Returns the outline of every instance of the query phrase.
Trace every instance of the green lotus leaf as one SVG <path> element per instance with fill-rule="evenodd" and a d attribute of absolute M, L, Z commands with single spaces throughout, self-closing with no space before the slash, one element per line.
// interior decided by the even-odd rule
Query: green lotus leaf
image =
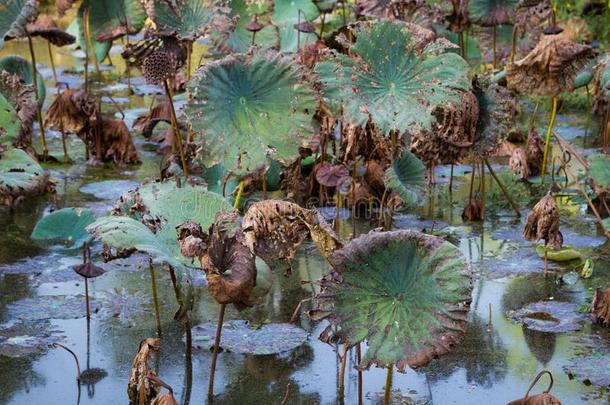
<path fill-rule="evenodd" d="M 574 89 L 578 89 L 579 88 L 584 87 L 591 83 L 595 75 L 594 69 L 586 67 L 577 74 L 574 81 Z"/>
<path fill-rule="evenodd" d="M 27 24 L 35 21 L 38 15 L 38 11 L 35 0 L 0 0 L 0 50 L 3 46 L 6 39 L 26 37 L 26 29 Z"/>
<path fill-rule="evenodd" d="M 176 6 L 172 8 L 169 1 L 154 1 L 154 17 L 153 19 L 157 26 L 157 30 L 169 34 L 175 34 L 181 39 L 193 41 L 198 37 L 203 35 L 212 28 L 213 24 L 217 23 L 218 19 L 221 16 L 219 8 L 207 1 L 201 0 L 178 0 Z"/>
<path fill-rule="evenodd" d="M 21 128 L 21 122 L 13 105 L 0 93 L 0 146 L 12 146 L 14 140 L 18 138 Z"/>
<path fill-rule="evenodd" d="M 494 26 L 506 24 L 512 20 L 515 13 L 518 0 L 470 0 L 468 4 L 468 9 L 471 19 L 481 26 Z"/>
<path fill-rule="evenodd" d="M 600 64 L 599 77 L 599 87 L 607 102 L 610 100 L 610 55 L 607 55 Z"/>
<path fill-rule="evenodd" d="M 240 175 L 250 172 L 268 163 L 269 159 L 291 160 L 298 156 L 298 149 L 304 139 L 313 133 L 312 116 L 316 109 L 316 94 L 302 78 L 303 72 L 290 59 L 270 51 L 231 55 L 215 62 L 210 62 L 201 68 L 198 75 L 189 84 L 190 99 L 185 108 L 185 112 L 195 131 L 202 134 L 206 152 L 219 161 L 232 173 Z M 210 165 L 216 162 L 212 159 L 208 159 Z"/>
<path fill-rule="evenodd" d="M 250 23 L 255 15 L 260 15 L 261 11 L 257 3 L 248 4 L 245 0 L 231 0 L 230 5 L 231 11 L 229 17 L 238 20 L 231 32 L 227 34 L 215 33 L 214 37 L 214 41 L 217 48 L 224 52 L 232 52 L 239 53 L 246 52 L 252 44 L 253 33 L 248 31 L 246 28 Z M 254 37 L 256 45 L 262 48 L 278 48 L 279 40 L 278 32 L 274 26 L 270 24 L 266 24 L 264 28 L 256 33 Z M 259 23 L 264 22 L 263 19 L 259 18 Z"/>
<path fill-rule="evenodd" d="M 279 31 L 280 41 L 280 51 L 285 52 L 293 52 L 297 51 L 299 39 L 298 31 L 293 26 L 299 22 L 299 9 L 301 13 L 300 21 L 312 21 L 320 15 L 318 9 L 311 0 L 274 0 L 275 7 L 272 19 Z M 301 49 L 305 43 L 314 43 L 317 39 L 317 35 L 310 33 L 300 33 L 300 44 Z"/>
<path fill-rule="evenodd" d="M 29 155 L 21 149 L 9 149 L 0 155 L 0 203 L 6 203 L 10 204 L 15 199 L 22 196 L 40 194 L 45 191 L 48 178 L 43 168 Z"/>
<path fill-rule="evenodd" d="M 403 231 L 371 232 L 352 241 L 343 248 L 331 254 L 329 260 L 333 267 L 332 273 L 321 280 L 321 291 L 315 298 L 312 316 L 321 315 L 329 320 L 331 330 L 338 330 L 340 340 L 350 347 L 364 341 L 369 346 L 360 366 L 367 368 L 374 364 L 383 367 L 394 364 L 401 373 L 408 367 L 422 366 L 434 358 L 447 353 L 461 340 L 467 327 L 472 288 L 470 270 L 465 259 L 456 247 L 440 238 L 412 231 Z"/>
<path fill-rule="evenodd" d="M 547 256 L 548 260 L 559 262 L 574 260 L 582 258 L 582 254 L 578 251 L 572 247 L 567 245 L 557 250 L 547 249 Z M 539 257 L 543 258 L 544 256 L 545 246 L 537 246 L 536 251 Z"/>
<path fill-rule="evenodd" d="M 230 177 L 224 185 L 225 179 L 229 173 L 227 171 L 225 167 L 221 164 L 218 164 L 206 169 L 202 177 L 206 180 L 208 190 L 221 195 L 226 195 L 227 202 L 232 205 L 234 201 L 234 197 L 232 195 L 239 185 L 239 180 L 234 177 Z"/>
<path fill-rule="evenodd" d="M 200 187 L 186 185 L 178 189 L 173 181 L 161 183 L 150 182 L 140 187 L 136 192 L 139 200 L 144 206 L 145 214 L 132 213 L 126 208 L 123 212 L 138 220 L 159 220 L 159 229 L 156 233 L 157 238 L 164 243 L 166 249 L 175 256 L 176 260 L 182 259 L 184 264 L 188 265 L 192 262 L 182 256 L 178 245 L 176 227 L 189 220 L 193 220 L 206 229 L 212 224 L 217 213 L 223 211 L 232 211 L 232 206 L 220 195 Z M 133 204 L 129 201 L 124 205 L 128 208 Z"/>
<path fill-rule="evenodd" d="M 84 12 L 89 4 L 95 2 L 91 0 L 87 0 L 82 2 L 73 21 L 69 25 L 65 31 L 76 38 L 76 43 L 84 53 L 89 55 L 90 59 L 90 66 L 93 66 L 93 56 L 95 56 L 95 60 L 99 63 L 105 59 L 112 45 L 112 41 L 98 41 L 93 32 L 93 26 L 91 22 L 94 18 L 90 11 L 89 17 L 90 23 L 90 39 L 93 52 L 90 51 L 84 30 Z"/>
<path fill-rule="evenodd" d="M 147 16 L 143 5 L 140 0 L 96 0 L 90 2 L 90 30 L 92 37 L 99 41 L 110 41 L 126 35 L 134 34 L 140 31 L 143 27 Z"/>
<path fill-rule="evenodd" d="M 610 187 L 610 158 L 605 153 L 601 153 L 593 156 L 589 158 L 590 164 L 589 176 L 596 184 L 599 187 L 603 190 Z"/>
<path fill-rule="evenodd" d="M 391 166 L 387 169 L 385 177 L 385 183 L 386 187 L 391 188 L 397 191 L 403 201 L 408 204 L 412 204 L 417 202 L 422 191 L 423 186 L 425 186 L 425 167 L 419 158 L 406 149 L 399 158 L 393 160 Z"/>
<path fill-rule="evenodd" d="M 358 126 L 364 126 L 370 118 L 382 134 L 388 134 L 392 129 L 402 133 L 416 130 L 412 127 L 430 128 L 433 121 L 431 111 L 440 104 L 459 103 L 461 93 L 470 89 L 470 83 L 467 77 L 468 65 L 461 57 L 454 53 L 443 53 L 442 44 L 431 43 L 421 52 L 417 51 L 415 37 L 404 24 L 385 21 L 377 23 L 363 25 L 357 35 L 356 42 L 351 46 L 350 53 L 352 57 L 336 53 L 328 60 L 318 63 L 315 69 L 323 86 L 324 100 L 335 113 L 342 107 L 344 119 Z"/>
<path fill-rule="evenodd" d="M 43 217 L 37 222 L 31 235 L 32 240 L 59 241 L 66 244 L 69 247 L 80 247 L 86 242 L 91 241 L 91 236 L 86 231 L 86 227 L 94 222 L 95 218 L 90 210 L 85 208 L 63 208 Z"/>
<path fill-rule="evenodd" d="M 4 70 L 12 74 L 19 76 L 23 83 L 27 85 L 32 85 L 33 81 L 32 70 L 32 64 L 27 60 L 19 56 L 13 55 L 9 55 L 0 59 L 0 72 Z M 37 83 L 39 100 L 39 104 L 42 108 L 46 95 L 46 88 L 43 77 L 37 72 Z"/>

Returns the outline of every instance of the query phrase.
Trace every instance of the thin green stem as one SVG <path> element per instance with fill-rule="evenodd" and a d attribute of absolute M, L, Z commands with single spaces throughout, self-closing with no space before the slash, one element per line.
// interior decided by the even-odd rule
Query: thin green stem
<path fill-rule="evenodd" d="M 541 173 L 541 182 L 544 182 L 544 178 L 546 173 L 547 164 L 547 160 L 549 156 L 551 136 L 556 116 L 557 108 L 557 99 L 554 95 L 551 100 L 551 117 L 549 123 L 545 140 L 545 146 L 543 156 L 542 168 Z"/>
<path fill-rule="evenodd" d="M 32 86 L 33 84 L 36 100 L 36 113 L 38 120 L 40 128 L 41 141 L 41 145 L 43 161 L 47 161 L 46 160 L 48 156 L 48 151 L 46 143 L 45 131 L 44 126 L 42 112 L 40 107 L 41 103 L 40 96 L 38 89 L 38 81 L 36 65 L 36 59 L 31 36 L 28 33 L 28 43 L 31 57 L 32 67 Z"/>
<path fill-rule="evenodd" d="M 385 387 L 384 396 L 384 405 L 390 405 L 391 394 L 391 390 L 393 377 L 393 364 L 389 364 L 387 367 L 387 371 Z"/>
<path fill-rule="evenodd" d="M 164 87 L 168 98 L 170 103 L 170 112 L 172 124 L 174 135 L 174 141 L 176 144 L 178 149 L 185 180 L 188 181 L 189 175 L 188 167 L 186 163 L 185 156 L 182 143 L 182 138 L 179 131 L 173 100 L 172 93 L 167 80 L 164 80 Z"/>
<path fill-rule="evenodd" d="M 244 182 L 245 181 L 241 180 L 238 187 L 238 191 L 234 202 L 234 208 L 237 209 L 238 209 L 240 204 L 243 193 L 244 187 Z"/>
<path fill-rule="evenodd" d="M 149 272 L 151 280 L 151 287 L 152 291 L 154 308 L 155 308 L 156 323 L 158 335 L 161 336 L 161 323 L 159 306 L 157 289 L 156 282 L 156 277 L 152 261 L 149 257 Z"/>
<path fill-rule="evenodd" d="M 223 323 L 224 319 L 226 304 L 221 304 L 216 333 L 214 346 L 209 378 L 208 391 L 208 399 L 212 399 L 214 391 L 214 383 L 216 364 L 220 343 L 222 328 Z"/>

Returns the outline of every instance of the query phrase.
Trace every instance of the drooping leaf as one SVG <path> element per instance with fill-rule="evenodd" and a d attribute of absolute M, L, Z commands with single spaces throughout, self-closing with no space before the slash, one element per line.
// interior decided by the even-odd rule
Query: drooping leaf
<path fill-rule="evenodd" d="M 202 134 L 206 151 L 216 160 L 221 162 L 229 171 L 239 175 L 251 172 L 267 163 L 273 157 L 283 160 L 292 160 L 298 156 L 298 148 L 306 137 L 312 135 L 312 116 L 316 109 L 316 95 L 307 83 L 302 80 L 303 72 L 290 59 L 268 51 L 228 56 L 219 61 L 208 63 L 201 68 L 198 76 L 189 82 L 190 101 L 186 104 L 185 112 L 195 131 Z"/>
<path fill-rule="evenodd" d="M 47 14 L 40 14 L 34 23 L 28 24 L 27 29 L 29 35 L 33 37 L 38 36 L 43 38 L 56 46 L 60 47 L 74 43 L 76 38 L 59 28 L 51 16 Z"/>
<path fill-rule="evenodd" d="M 85 31 L 85 23 L 84 18 L 86 9 L 92 0 L 84 0 L 81 4 L 73 21 L 69 25 L 66 31 L 76 38 L 76 43 L 85 54 L 89 56 L 89 67 L 93 67 L 93 56 L 98 63 L 105 59 L 112 45 L 112 41 L 105 41 L 101 42 L 96 39 L 91 29 L 91 13 L 89 14 L 90 38 L 91 46 L 89 45 Z"/>
<path fill-rule="evenodd" d="M 222 332 L 220 345 L 224 348 L 236 353 L 259 355 L 270 355 L 289 351 L 299 346 L 305 342 L 307 338 L 307 332 L 299 327 L 290 323 L 278 324 L 266 324 L 258 328 L 253 328 L 247 321 L 241 320 L 225 321 L 222 326 Z M 193 340 L 195 346 L 201 346 L 207 348 L 213 346 L 216 327 L 216 324 L 207 323 L 205 324 L 193 327 Z"/>
<path fill-rule="evenodd" d="M 92 37 L 99 41 L 110 41 L 126 35 L 130 35 L 135 34 L 142 29 L 147 16 L 143 5 L 140 0 L 96 0 L 91 2 L 90 15 L 90 30 Z"/>
<path fill-rule="evenodd" d="M 251 23 L 254 16 L 260 14 L 260 8 L 258 3 L 250 3 L 245 0 L 231 0 L 230 5 L 231 10 L 229 18 L 238 19 L 234 27 L 228 33 L 213 33 L 215 46 L 224 52 L 229 52 L 242 53 L 247 51 L 252 44 L 253 33 L 247 30 L 247 26 Z M 279 47 L 279 39 L 278 32 L 274 26 L 268 23 L 259 31 L 255 33 L 254 39 L 254 43 L 262 48 L 275 48 Z M 259 19 L 259 23 L 264 22 Z"/>
<path fill-rule="evenodd" d="M 391 165 L 387 170 L 385 176 L 385 183 L 386 187 L 396 190 L 403 201 L 408 204 L 412 204 L 418 201 L 425 183 L 425 166 L 416 156 L 406 149 L 399 158 L 393 160 Z"/>
<path fill-rule="evenodd" d="M 334 271 L 320 281 L 322 289 L 314 301 L 314 310 L 310 312 L 314 319 L 325 318 L 329 320 L 331 330 L 337 330 L 340 341 L 349 346 L 365 341 L 369 347 L 362 360 L 361 367 L 367 368 L 374 364 L 382 367 L 393 364 L 403 373 L 408 366 L 415 367 L 424 365 L 434 358 L 447 353 L 463 338 L 468 321 L 468 314 L 472 290 L 470 270 L 465 259 L 456 247 L 437 237 L 410 231 L 394 231 L 390 232 L 371 232 L 352 241 L 328 257 Z"/>
<path fill-rule="evenodd" d="M 166 35 L 175 35 L 180 39 L 193 41 L 199 37 L 206 34 L 216 25 L 220 24 L 222 20 L 222 16 L 219 8 L 212 2 L 205 0 L 179 0 L 175 2 L 171 2 L 167 0 L 154 1 L 154 16 L 151 17 L 157 26 L 157 30 Z"/>
<path fill-rule="evenodd" d="M 154 353 L 156 355 L 160 347 L 161 341 L 157 338 L 148 338 L 140 342 L 137 355 L 134 358 L 131 369 L 127 388 L 128 396 L 131 403 L 138 404 L 142 404 L 149 403 L 154 399 L 158 392 L 158 386 L 154 381 L 156 374 L 152 366 L 152 358 Z"/>
<path fill-rule="evenodd" d="M 404 133 L 419 128 L 429 128 L 433 121 L 432 110 L 440 104 L 460 102 L 460 94 L 471 87 L 467 77 L 468 65 L 461 57 L 454 53 L 443 53 L 444 42 L 434 42 L 427 44 L 418 43 L 415 34 L 404 24 L 385 21 L 377 23 L 362 25 L 356 34 L 357 38 L 350 50 L 352 57 L 335 53 L 329 60 L 318 63 L 315 70 L 319 74 L 323 89 L 324 101 L 336 112 L 343 106 L 343 117 L 349 123 L 359 126 L 364 126 L 370 118 L 382 134 L 387 135 L 392 129 Z"/>
<path fill-rule="evenodd" d="M 299 36 L 298 31 L 293 26 L 299 22 L 311 21 L 319 16 L 319 12 L 312 0 L 277 0 L 274 2 L 275 10 L 272 18 L 274 23 L 279 28 L 280 42 L 280 51 L 285 52 L 293 52 L 297 51 Z M 310 43 L 315 42 L 317 38 L 315 34 L 307 33 L 300 33 L 300 45 L 302 49 L 305 43 Z"/>
<path fill-rule="evenodd" d="M 38 14 L 38 11 L 35 0 L 0 0 L 0 49 L 4 46 L 4 41 L 8 39 L 25 37 L 27 35 L 26 28 L 27 24 L 33 22 L 36 18 Z"/>
<path fill-rule="evenodd" d="M 10 149 L 0 155 L 0 204 L 11 205 L 19 198 L 24 196 L 41 194 L 47 191 L 48 177 L 43 168 L 29 155 L 21 149 Z"/>
<path fill-rule="evenodd" d="M 550 248 L 549 253 L 554 250 L 560 250 L 563 244 L 563 237 L 559 229 L 559 210 L 553 197 L 550 192 L 546 196 L 541 199 L 532 209 L 528 215 L 526 224 L 524 228 L 523 235 L 526 240 L 533 241 L 537 241 L 543 239 L 546 246 Z"/>
<path fill-rule="evenodd" d="M 95 221 L 95 219 L 91 211 L 85 208 L 64 208 L 46 215 L 37 222 L 31 235 L 31 239 L 59 242 L 63 243 L 70 247 L 80 248 L 83 243 L 91 241 L 91 236 L 86 231 L 86 227 Z"/>
<path fill-rule="evenodd" d="M 469 9 L 469 13 L 473 21 L 482 26 L 495 26 L 509 23 L 514 17 L 518 0 L 469 0 L 468 5 Z"/>
<path fill-rule="evenodd" d="M 32 85 L 33 81 L 32 70 L 32 64 L 21 56 L 9 55 L 0 59 L 0 72 L 4 70 L 11 74 L 19 76 L 23 83 L 27 85 Z M 37 72 L 37 81 L 39 101 L 39 105 L 42 106 L 44 102 L 46 94 L 46 87 L 43 79 L 39 72 Z"/>

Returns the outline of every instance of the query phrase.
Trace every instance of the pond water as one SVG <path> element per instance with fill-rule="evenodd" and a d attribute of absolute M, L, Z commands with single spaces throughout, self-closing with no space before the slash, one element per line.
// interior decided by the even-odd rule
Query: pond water
<path fill-rule="evenodd" d="M 556 379 L 552 393 L 566 404 L 610 402 L 610 331 L 593 325 L 577 309 L 590 299 L 592 288 L 610 286 L 610 247 L 585 208 L 565 200 L 562 206 L 562 230 L 567 243 L 580 249 L 585 258 L 594 258 L 595 268 L 592 279 L 582 280 L 577 277 L 583 262 L 550 265 L 553 271 L 564 275 L 562 284 L 542 274 L 543 261 L 536 254 L 534 245 L 521 239 L 526 209 L 519 220 L 511 210 L 494 210 L 483 224 L 465 224 L 460 216 L 467 189 L 468 166 L 456 167 L 454 205 L 441 200 L 432 216 L 428 206 L 413 214 L 395 216 L 395 227 L 448 233 L 469 261 L 474 273 L 473 303 L 466 338 L 451 354 L 436 360 L 423 369 L 394 374 L 393 395 L 395 404 L 460 404 L 503 403 L 522 397 L 534 376 L 542 369 L 549 369 Z M 122 192 L 158 174 L 162 157 L 155 152 L 156 146 L 136 136 L 136 141 L 143 163 L 132 167 L 92 167 L 85 165 L 83 144 L 73 136 L 69 144 L 73 165 L 46 164 L 57 184 L 57 194 L 30 200 L 11 210 L 0 210 L 0 404 L 48 403 L 113 404 L 128 403 L 126 387 L 132 361 L 141 340 L 157 334 L 150 292 L 150 275 L 146 259 L 141 256 L 102 265 L 107 272 L 90 283 L 93 313 L 89 325 L 84 316 L 83 282 L 69 267 L 79 262 L 80 252 L 35 243 L 29 237 L 35 223 L 49 208 L 90 207 L 96 215 L 103 215 Z M 336 404 L 340 348 L 324 344 L 317 339 L 326 323 L 312 323 L 303 314 L 296 323 L 309 332 L 306 341 L 295 349 L 275 355 L 246 355 L 236 350 L 218 355 L 215 404 L 278 404 L 289 390 L 289 404 Z M 180 404 L 205 403 L 211 354 L 204 343 L 196 340 L 191 367 L 185 360 L 182 325 L 172 319 L 176 305 L 167 268 L 155 268 L 162 312 L 162 344 L 155 370 L 172 387 Z M 240 313 L 228 307 L 225 320 L 247 320 L 254 328 L 272 322 L 288 322 L 299 301 L 311 297 L 313 286 L 302 281 L 317 280 L 329 269 L 312 245 L 304 244 L 297 256 L 291 278 L 275 272 L 271 291 L 260 304 Z M 128 95 L 123 68 L 117 48 L 111 54 L 116 70 L 103 70 L 94 87 L 117 101 L 128 125 L 151 104 L 155 89 L 134 77 L 135 95 Z M 569 303 L 574 305 L 547 305 L 547 311 L 563 322 L 567 317 L 571 327 L 549 332 L 545 320 L 520 324 L 518 311 L 538 301 Z M 220 309 L 206 291 L 203 276 L 194 270 L 197 299 L 193 325 L 216 321 Z M 382 403 L 386 371 L 374 368 L 363 373 L 364 403 Z M 74 87 L 81 81 L 77 67 L 83 62 L 67 49 L 55 53 L 61 79 Z M 354 353 L 349 354 L 344 403 L 357 403 L 357 379 Z M 41 71 L 47 81 L 47 106 L 55 94 L 44 43 L 35 42 Z M 582 144 L 582 117 L 564 116 L 558 122 L 560 132 L 574 135 L 577 146 Z M 78 386 L 74 361 L 66 351 L 50 347 L 58 341 L 77 353 L 82 371 L 90 371 Z M 25 43 L 7 42 L 2 53 L 28 55 Z M 58 134 L 49 134 L 51 154 L 62 160 L 61 141 Z M 340 220 L 339 231 L 345 237 L 351 231 L 350 220 Z M 356 223 L 359 234 L 371 228 L 364 218 Z M 437 174 L 441 184 L 449 169 L 441 166 Z M 115 106 L 106 102 L 103 109 L 114 112 Z M 325 216 L 334 217 L 333 209 L 325 209 Z M 205 48 L 197 46 L 195 61 Z"/>

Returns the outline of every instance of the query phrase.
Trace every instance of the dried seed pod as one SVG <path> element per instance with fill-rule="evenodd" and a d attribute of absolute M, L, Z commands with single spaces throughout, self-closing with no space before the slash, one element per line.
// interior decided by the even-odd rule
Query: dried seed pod
<path fill-rule="evenodd" d="M 150 55 L 143 61 L 142 70 L 143 75 L 147 83 L 154 84 L 162 84 L 164 81 L 175 77 L 178 70 L 178 62 L 174 53 L 161 50 L 158 50 Z"/>
<path fill-rule="evenodd" d="M 561 248 L 563 243 L 563 237 L 559 229 L 559 211 L 556 203 L 550 192 L 536 204 L 528 215 L 526 225 L 522 234 L 526 240 L 533 241 L 544 240 L 545 245 L 555 250 Z"/>

